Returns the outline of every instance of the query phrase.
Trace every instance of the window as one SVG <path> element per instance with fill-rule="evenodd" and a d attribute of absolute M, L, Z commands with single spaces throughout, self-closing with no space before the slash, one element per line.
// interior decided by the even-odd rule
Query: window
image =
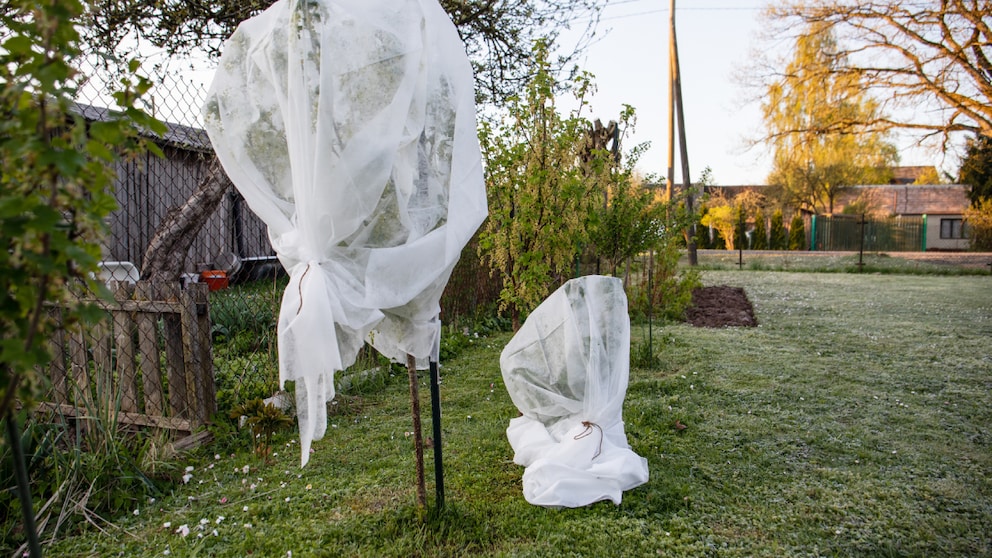
<path fill-rule="evenodd" d="M 960 239 L 965 238 L 964 233 L 963 220 L 960 218 L 942 218 L 940 221 L 940 239 Z"/>

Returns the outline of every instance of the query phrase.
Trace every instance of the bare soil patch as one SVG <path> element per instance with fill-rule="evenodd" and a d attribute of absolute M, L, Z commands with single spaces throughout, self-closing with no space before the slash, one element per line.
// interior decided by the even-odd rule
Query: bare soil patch
<path fill-rule="evenodd" d="M 753 327 L 758 325 L 752 305 L 743 288 L 726 286 L 699 287 L 693 291 L 692 304 L 686 313 L 686 321 L 695 327 Z"/>

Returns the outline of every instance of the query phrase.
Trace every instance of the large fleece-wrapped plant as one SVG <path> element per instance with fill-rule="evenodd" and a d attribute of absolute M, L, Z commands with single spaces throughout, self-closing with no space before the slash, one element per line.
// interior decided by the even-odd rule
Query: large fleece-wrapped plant
<path fill-rule="evenodd" d="M 272 245 L 290 276 L 279 315 L 280 380 L 295 380 L 303 464 L 308 458 L 311 441 L 322 437 L 326 428 L 326 404 L 334 395 L 334 372 L 350 366 L 366 339 L 386 356 L 404 363 L 408 354 L 425 363 L 439 336 L 438 300 L 461 250 L 486 215 L 486 205 L 476 127 L 472 72 L 456 30 L 435 0 L 280 0 L 260 15 L 242 23 L 226 45 L 204 109 L 207 132 L 226 171 L 253 211 L 267 224 Z"/>

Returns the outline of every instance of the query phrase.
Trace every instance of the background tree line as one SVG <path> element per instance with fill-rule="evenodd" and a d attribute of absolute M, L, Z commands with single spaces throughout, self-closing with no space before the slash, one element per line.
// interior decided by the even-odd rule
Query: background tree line
<path fill-rule="evenodd" d="M 918 142 L 934 144 L 942 152 L 953 152 L 956 137 L 967 137 L 957 181 L 970 186 L 971 206 L 965 215 L 975 249 L 992 249 L 990 226 L 992 210 L 989 164 L 992 160 L 992 32 L 989 19 L 992 3 L 988 0 L 902 2 L 895 0 L 866 2 L 827 0 L 791 0 L 770 5 L 766 12 L 771 38 L 793 43 L 791 58 L 785 61 L 758 60 L 751 84 L 759 94 L 766 130 L 754 143 L 768 145 L 772 155 L 769 198 L 787 212 L 832 213 L 837 196 L 856 184 L 888 183 L 891 167 L 899 162 L 891 134 L 898 130 L 914 134 Z"/>

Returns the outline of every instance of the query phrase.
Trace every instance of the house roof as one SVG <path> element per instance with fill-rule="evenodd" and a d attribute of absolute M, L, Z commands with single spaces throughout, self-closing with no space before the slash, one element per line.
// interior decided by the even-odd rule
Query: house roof
<path fill-rule="evenodd" d="M 148 132 L 145 136 L 165 144 L 184 149 L 208 152 L 212 151 L 212 146 L 205 130 L 179 124 L 164 122 L 166 129 L 165 133 L 161 136 Z M 91 121 L 106 121 L 118 113 L 107 108 L 78 103 L 73 103 L 73 110 L 84 118 Z"/>
<path fill-rule="evenodd" d="M 968 192 L 969 186 L 960 184 L 914 185 L 897 184 L 888 185 L 868 185 L 856 186 L 835 202 L 835 211 L 839 212 L 846 205 L 863 196 L 869 198 L 871 204 L 888 213 L 898 215 L 961 215 L 969 205 Z"/>
<path fill-rule="evenodd" d="M 962 215 L 970 203 L 968 197 L 969 186 L 961 184 L 938 184 L 928 185 L 906 184 L 885 184 L 883 185 L 864 185 L 856 186 L 840 195 L 834 202 L 834 213 L 840 213 L 844 207 L 861 198 L 877 211 L 895 215 Z M 705 186 L 705 192 L 714 194 L 721 193 L 730 200 L 746 191 L 761 191 L 768 186 L 760 185 L 729 185 L 727 186 Z"/>

